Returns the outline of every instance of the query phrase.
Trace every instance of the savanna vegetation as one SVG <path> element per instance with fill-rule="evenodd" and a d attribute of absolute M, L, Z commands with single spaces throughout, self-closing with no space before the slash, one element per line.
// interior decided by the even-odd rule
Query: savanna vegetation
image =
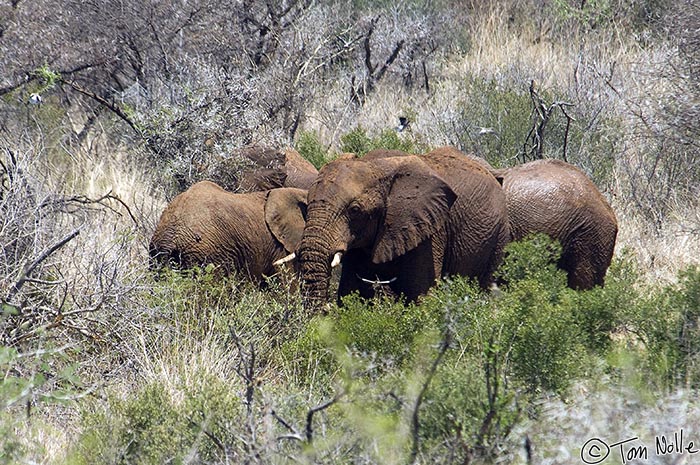
<path fill-rule="evenodd" d="M 699 440 L 700 318 L 700 4 L 691 0 L 420 0 L 140 1 L 132 0 L 50 1 L 1 0 L 0 15 L 0 464 L 321 463 L 485 463 L 581 464 L 585 441 L 597 436 L 609 444 L 637 436 L 634 446 L 649 446 L 648 460 L 627 463 L 693 463 L 690 454 L 655 455 L 654 438 L 681 430 Z M 211 268 L 155 274 L 148 270 L 147 243 L 167 200 L 200 179 L 230 184 L 242 167 L 235 150 L 252 144 L 292 146 L 318 167 L 345 151 L 361 153 L 383 146 L 417 153 L 451 144 L 502 167 L 537 158 L 561 158 L 582 168 L 611 202 L 620 226 L 615 257 L 604 288 L 573 292 L 554 265 L 559 246 L 540 235 L 510 246 L 499 274 L 507 284 L 488 294 L 464 278 L 447 279 L 416 304 L 351 297 L 322 316 L 307 311 L 287 276 L 273 276 L 263 291 L 234 276 L 221 280 Z M 623 463 L 616 448 L 604 463 Z"/>

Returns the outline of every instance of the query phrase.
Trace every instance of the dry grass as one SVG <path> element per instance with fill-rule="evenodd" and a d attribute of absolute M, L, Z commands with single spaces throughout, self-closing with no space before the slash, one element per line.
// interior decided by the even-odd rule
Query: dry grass
<path fill-rule="evenodd" d="M 695 432 L 693 428 L 700 420 L 700 409 L 692 392 L 680 390 L 671 394 L 661 395 L 654 393 L 641 394 L 635 389 L 598 383 L 581 383 L 572 393 L 572 397 L 564 401 L 560 399 L 548 399 L 541 404 L 542 414 L 538 421 L 527 425 L 521 434 L 528 434 L 538 464 L 549 465 L 571 463 L 581 463 L 580 452 L 585 443 L 592 438 L 600 438 L 609 445 L 632 438 L 639 438 L 625 446 L 625 451 L 633 447 L 646 446 L 648 450 L 648 460 L 634 460 L 627 463 L 670 463 L 685 465 L 695 463 L 693 456 L 688 454 L 670 454 L 665 457 L 656 454 L 655 439 L 664 436 L 673 442 L 673 434 L 684 430 L 684 443 L 688 444 Z M 620 449 L 612 446 L 610 456 L 604 463 L 618 463 Z M 525 463 L 524 450 L 517 463 Z"/>
<path fill-rule="evenodd" d="M 691 265 L 698 265 L 700 261 L 700 223 L 697 215 L 698 205 L 678 205 L 671 212 L 662 226 L 661 230 L 657 230 L 640 216 L 630 211 L 628 207 L 614 202 L 613 206 L 616 212 L 619 228 L 616 250 L 617 255 L 624 249 L 630 250 L 638 262 L 643 279 L 647 282 L 662 284 L 675 282 L 679 271 Z"/>

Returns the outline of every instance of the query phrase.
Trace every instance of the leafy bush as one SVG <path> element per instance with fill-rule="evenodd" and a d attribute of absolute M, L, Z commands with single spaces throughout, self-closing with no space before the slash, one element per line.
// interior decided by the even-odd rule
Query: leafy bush
<path fill-rule="evenodd" d="M 399 364 L 411 355 L 413 341 L 416 335 L 436 327 L 439 316 L 428 308 L 418 305 L 405 305 L 388 298 L 379 298 L 369 302 L 361 298 L 356 293 L 344 298 L 342 307 L 336 307 L 331 314 L 334 325 L 334 333 L 336 338 L 361 353 L 373 353 L 382 358 L 388 357 L 394 359 Z"/>
<path fill-rule="evenodd" d="M 359 357 L 380 361 L 387 366 L 400 367 L 414 352 L 414 341 L 422 332 L 437 328 L 440 316 L 432 308 L 418 305 L 406 305 L 388 298 L 364 299 L 354 293 L 344 298 L 342 306 L 334 306 L 327 317 L 318 317 L 311 321 L 303 332 L 294 340 L 287 344 L 286 351 L 288 356 L 297 370 L 305 371 L 298 364 L 304 365 L 312 354 L 321 359 L 320 367 L 328 374 L 340 368 L 347 349 Z"/>
<path fill-rule="evenodd" d="M 149 307 L 159 310 L 151 324 L 160 324 L 164 318 L 172 323 L 170 330 L 180 334 L 186 334 L 191 337 L 201 338 L 212 333 L 223 339 L 227 339 L 232 329 L 239 334 L 253 334 L 262 340 L 279 338 L 283 340 L 294 335 L 298 325 L 305 324 L 306 313 L 301 306 L 301 300 L 298 295 L 290 290 L 289 277 L 280 275 L 268 278 L 265 290 L 258 288 L 243 277 L 222 275 L 211 265 L 204 268 L 194 268 L 186 271 L 162 270 L 158 279 L 145 297 Z"/>
<path fill-rule="evenodd" d="M 179 393 L 180 399 L 175 398 L 166 391 L 163 385 L 157 383 L 146 385 L 124 399 L 112 396 L 104 407 L 97 405 L 83 412 L 83 432 L 77 443 L 72 457 L 73 463 L 126 463 L 145 464 L 182 463 L 197 458 L 199 463 L 207 463 L 224 456 L 223 444 L 234 444 L 234 432 L 230 426 L 240 422 L 239 418 L 242 414 L 238 395 L 220 380 L 210 378 L 201 383 L 202 389 L 197 391 L 184 389 Z"/>
<path fill-rule="evenodd" d="M 464 96 L 455 102 L 460 113 L 459 120 L 456 124 L 458 129 L 458 143 L 467 150 L 487 160 L 496 167 L 507 166 L 522 152 L 531 124 L 532 101 L 525 90 L 505 89 L 499 83 L 475 78 L 468 78 L 461 85 L 460 93 Z"/>
<path fill-rule="evenodd" d="M 523 407 L 539 392 L 554 392 L 563 395 L 572 382 L 586 372 L 589 356 L 586 349 L 586 334 L 578 320 L 575 292 L 566 287 L 566 277 L 555 266 L 560 250 L 559 246 L 545 236 L 538 236 L 509 246 L 505 261 L 499 272 L 507 282 L 495 295 L 484 294 L 475 283 L 461 277 L 455 277 L 441 285 L 423 300 L 422 305 L 443 313 L 445 330 L 452 335 L 452 348 L 430 383 L 421 417 L 423 419 L 421 433 L 428 449 L 449 447 L 453 454 L 488 457 L 499 454 L 515 425 L 520 421 Z M 426 454 L 438 452 L 426 450 Z"/>
<path fill-rule="evenodd" d="M 367 134 L 366 130 L 361 127 L 357 128 L 340 137 L 341 143 L 341 152 L 349 152 L 361 156 L 374 149 L 379 149 L 400 150 L 409 153 L 414 153 L 422 151 L 425 147 L 409 138 L 400 137 L 398 132 L 392 129 L 388 129 L 381 132 L 376 136 L 372 137 Z"/>
<path fill-rule="evenodd" d="M 679 385 L 694 387 L 700 386 L 700 357 L 700 331 L 698 323 L 700 319 L 700 267 L 694 266 L 681 271 L 678 284 L 668 286 L 655 293 L 649 295 L 627 313 L 628 323 L 644 344 L 646 360 L 646 368 L 657 374 L 659 383 L 664 387 L 669 388 Z"/>
<path fill-rule="evenodd" d="M 524 280 L 530 280 L 542 282 L 552 289 L 559 289 L 567 282 L 563 271 L 557 269 L 556 264 L 562 254 L 562 248 L 558 241 L 554 241 L 545 234 L 538 233 L 529 236 L 520 241 L 509 243 L 505 249 L 505 259 L 496 272 L 497 279 L 509 285 L 509 283 L 517 283 Z"/>
<path fill-rule="evenodd" d="M 47 345 L 33 352 L 21 353 L 13 348 L 0 345 L 0 371 L 4 374 L 0 381 L 0 465 L 26 462 L 27 457 L 43 454 L 41 442 L 32 437 L 22 437 L 21 430 L 27 428 L 28 421 L 34 409 L 34 418 L 43 404 L 66 403 L 84 387 L 75 373 L 76 365 L 69 362 L 66 347 L 52 348 L 49 342 L 42 341 Z M 0 319 L 4 316 L 0 312 Z"/>
<path fill-rule="evenodd" d="M 607 185 L 613 179 L 615 155 L 619 150 L 617 146 L 620 123 L 610 118 L 602 118 L 597 110 L 587 105 L 566 106 L 566 115 L 555 102 L 576 101 L 573 96 L 569 97 L 563 89 L 536 89 L 536 97 L 547 110 L 553 108 L 544 125 L 533 103 L 533 97 L 525 86 L 518 82 L 507 85 L 498 80 L 469 77 L 460 83 L 459 92 L 461 96 L 453 103 L 458 113 L 448 130 L 453 131 L 457 144 L 465 149 L 485 159 L 495 167 L 506 167 L 536 158 L 534 147 L 535 128 L 539 125 L 543 127 L 540 141 L 542 158 L 553 158 L 564 159 L 583 168 L 599 185 Z"/>
<path fill-rule="evenodd" d="M 610 27 L 624 22 L 632 30 L 638 31 L 656 23 L 662 15 L 664 10 L 668 8 L 669 2 L 665 0 L 644 0 L 631 2 L 622 0 L 596 0 L 572 4 L 570 0 L 554 0 L 554 8 L 556 12 L 562 19 L 573 22 L 573 24 L 592 29 Z"/>
<path fill-rule="evenodd" d="M 302 131 L 298 137 L 295 146 L 296 150 L 307 160 L 313 164 L 319 170 L 327 161 L 328 151 L 319 140 L 317 135 L 308 131 Z"/>
<path fill-rule="evenodd" d="M 588 349 L 601 356 L 605 356 L 608 351 L 613 348 L 611 334 L 624 332 L 630 324 L 630 316 L 636 312 L 642 302 L 638 287 L 639 274 L 634 260 L 627 250 L 623 252 L 614 258 L 607 272 L 604 287 L 599 287 L 586 291 L 574 293 L 574 310 L 576 318 L 581 329 L 585 334 L 584 342 Z"/>

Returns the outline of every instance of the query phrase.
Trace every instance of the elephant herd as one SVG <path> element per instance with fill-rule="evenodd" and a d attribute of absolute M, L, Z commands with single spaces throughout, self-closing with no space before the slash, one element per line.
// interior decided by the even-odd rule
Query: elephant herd
<path fill-rule="evenodd" d="M 225 273 L 237 272 L 258 283 L 289 262 L 299 275 L 306 304 L 316 308 L 328 300 L 332 269 L 342 263 L 337 299 L 354 292 L 369 299 L 381 285 L 384 292 L 414 300 L 428 291 L 440 277 L 457 274 L 475 278 L 484 289 L 492 284 L 494 271 L 502 260 L 505 244 L 533 233 L 544 233 L 561 243 L 563 251 L 558 265 L 567 272 L 569 288 L 586 289 L 601 285 L 612 258 L 618 227 L 611 207 L 589 178 L 576 167 L 558 160 L 538 160 L 508 169 L 494 169 L 483 159 L 465 154 L 453 147 L 443 147 L 419 156 L 391 150 L 375 150 L 361 157 L 346 153 L 317 171 L 293 150 L 287 150 L 287 163 L 277 168 L 282 174 L 263 169 L 244 174 L 250 193 L 231 193 L 208 181 L 199 182 L 174 198 L 162 214 L 149 246 L 152 263 L 169 263 L 184 268 L 212 263 Z M 267 180 L 273 178 L 284 180 L 271 186 Z"/>

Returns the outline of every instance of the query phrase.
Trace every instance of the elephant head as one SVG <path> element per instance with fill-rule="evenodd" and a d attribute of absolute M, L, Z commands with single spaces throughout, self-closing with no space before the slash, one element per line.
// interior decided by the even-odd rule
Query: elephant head
<path fill-rule="evenodd" d="M 239 154 L 242 158 L 251 162 L 252 166 L 242 172 L 239 182 L 239 190 L 246 192 L 262 191 L 282 187 L 291 187 L 308 189 L 315 179 L 318 173 L 316 168 L 296 151 L 290 148 L 282 150 L 276 150 L 253 146 L 241 150 Z"/>
<path fill-rule="evenodd" d="M 307 223 L 298 251 L 304 288 L 308 302 L 313 306 L 327 299 L 331 267 L 338 264 L 343 256 L 356 250 L 367 256 L 372 265 L 380 267 L 405 255 L 445 228 L 450 208 L 455 201 L 456 195 L 442 177 L 419 157 L 402 154 L 405 156 L 378 156 L 365 159 L 343 157 L 328 164 L 322 168 L 316 181 L 309 191 Z"/>
<path fill-rule="evenodd" d="M 274 262 L 297 248 L 305 225 L 306 205 L 306 191 L 301 189 L 283 188 L 262 192 L 234 194 L 209 181 L 202 181 L 175 197 L 162 214 L 149 245 L 149 252 L 153 264 L 166 262 L 181 268 L 213 264 L 224 273 L 235 272 L 249 276 L 254 281 L 258 282 L 265 276 L 275 272 Z"/>

